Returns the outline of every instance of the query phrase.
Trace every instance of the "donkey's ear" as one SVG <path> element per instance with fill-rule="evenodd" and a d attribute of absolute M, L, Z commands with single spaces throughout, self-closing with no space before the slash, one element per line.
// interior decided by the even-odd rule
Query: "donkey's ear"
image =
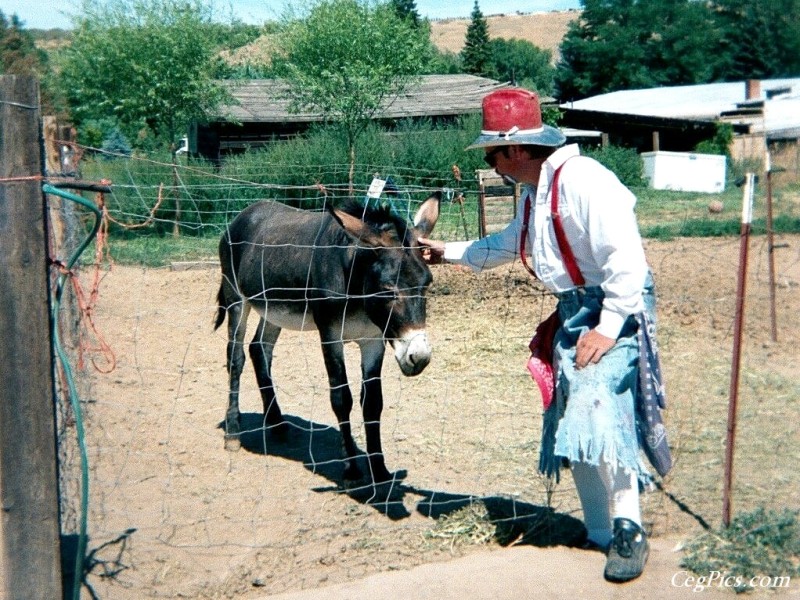
<path fill-rule="evenodd" d="M 440 212 L 440 204 L 442 195 L 440 191 L 436 191 L 428 198 L 422 204 L 415 215 L 413 222 L 418 234 L 426 238 L 432 231 L 438 219 Z"/>
<path fill-rule="evenodd" d="M 381 238 L 379 233 L 371 226 L 359 218 L 339 209 L 331 208 L 329 212 L 342 228 L 355 239 L 368 245 L 376 246 L 381 245 Z"/>

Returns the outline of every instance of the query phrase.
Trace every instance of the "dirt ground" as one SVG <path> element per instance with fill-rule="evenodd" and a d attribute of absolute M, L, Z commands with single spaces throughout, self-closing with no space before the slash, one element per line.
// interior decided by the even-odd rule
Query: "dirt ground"
<path fill-rule="evenodd" d="M 367 576 L 388 575 L 422 565 L 451 563 L 490 551 L 493 561 L 520 546 L 544 548 L 537 556 L 548 573 L 568 563 L 588 594 L 602 589 L 601 557 L 569 547 L 580 534 L 580 509 L 568 473 L 555 488 L 536 473 L 541 421 L 541 400 L 525 369 L 527 343 L 536 324 L 554 304 L 517 265 L 476 275 L 445 265 L 435 267 L 427 320 L 435 356 L 423 375 L 405 379 L 389 356 L 384 367 L 385 410 L 382 425 L 387 466 L 397 474 L 387 498 L 373 498 L 367 489 L 343 489 L 337 437 L 316 335 L 284 332 L 276 350 L 275 368 L 282 408 L 292 426 L 289 441 L 277 441 L 261 429 L 260 400 L 249 364 L 243 378 L 242 416 L 248 429 L 239 452 L 224 451 L 222 429 L 227 393 L 224 332 L 212 329 L 219 272 L 212 268 L 182 271 L 115 266 L 104 274 L 93 318 L 113 351 L 117 365 L 109 374 L 86 369 L 90 383 L 85 406 L 90 469 L 89 544 L 93 566 L 88 581 L 98 598 L 256 598 L 355 582 Z M 643 496 L 643 517 L 659 549 L 651 571 L 627 597 L 662 597 L 678 567 L 681 552 L 663 555 L 708 527 L 719 527 L 739 254 L 739 238 L 649 241 L 646 248 L 659 290 L 659 332 L 669 396 L 666 417 L 676 464 L 660 489 Z M 799 444 L 800 384 L 796 363 L 800 324 L 800 235 L 776 239 L 776 297 L 778 341 L 770 340 L 770 299 L 765 238 L 751 240 L 739 399 L 733 511 L 800 506 Z M 472 503 L 496 523 L 495 535 L 481 536 L 479 529 L 448 530 L 448 516 Z M 352 423 L 363 448 L 363 424 L 356 413 Z M 358 385 L 357 356 L 351 355 L 351 383 Z M 502 560 L 496 568 L 480 577 L 503 579 Z M 74 506 L 65 516 L 67 526 L 75 520 Z M 99 353 L 93 355 L 99 367 L 109 366 Z"/>

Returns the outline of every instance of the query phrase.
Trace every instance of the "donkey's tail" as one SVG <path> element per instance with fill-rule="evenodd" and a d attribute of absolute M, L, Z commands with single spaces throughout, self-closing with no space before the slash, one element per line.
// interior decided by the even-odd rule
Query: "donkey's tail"
<path fill-rule="evenodd" d="M 218 306 L 214 326 L 214 330 L 218 329 L 224 321 L 227 313 L 227 302 L 225 301 L 225 297 L 223 289 L 223 285 L 221 282 L 217 297 L 217 302 Z"/>

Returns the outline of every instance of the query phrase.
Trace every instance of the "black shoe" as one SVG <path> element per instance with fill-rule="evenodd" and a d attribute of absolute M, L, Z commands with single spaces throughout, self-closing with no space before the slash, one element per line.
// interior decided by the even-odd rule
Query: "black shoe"
<path fill-rule="evenodd" d="M 613 538 L 609 550 L 604 575 L 607 580 L 613 582 L 625 582 L 639 577 L 643 571 L 649 554 L 649 546 L 645 533 L 640 526 L 628 519 L 622 518 L 615 518 L 613 522 Z"/>

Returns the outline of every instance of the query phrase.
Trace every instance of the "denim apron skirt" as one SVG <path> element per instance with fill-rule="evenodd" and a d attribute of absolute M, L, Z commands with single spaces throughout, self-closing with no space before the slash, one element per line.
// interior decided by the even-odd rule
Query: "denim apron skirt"
<path fill-rule="evenodd" d="M 561 325 L 555 335 L 553 351 L 553 362 L 555 378 L 555 399 L 544 414 L 539 470 L 544 474 L 559 479 L 560 467 L 566 462 L 583 462 L 597 466 L 601 462 L 635 472 L 643 483 L 652 482 L 652 477 L 642 459 L 637 432 L 635 403 L 639 384 L 639 343 L 637 339 L 638 323 L 633 314 L 626 319 L 615 345 L 598 362 L 579 370 L 575 368 L 576 344 L 579 337 L 598 325 L 604 294 L 600 286 L 589 286 L 557 294 L 558 302 L 557 309 Z M 652 276 L 648 276 L 643 296 L 646 314 L 655 322 L 655 300 Z"/>

